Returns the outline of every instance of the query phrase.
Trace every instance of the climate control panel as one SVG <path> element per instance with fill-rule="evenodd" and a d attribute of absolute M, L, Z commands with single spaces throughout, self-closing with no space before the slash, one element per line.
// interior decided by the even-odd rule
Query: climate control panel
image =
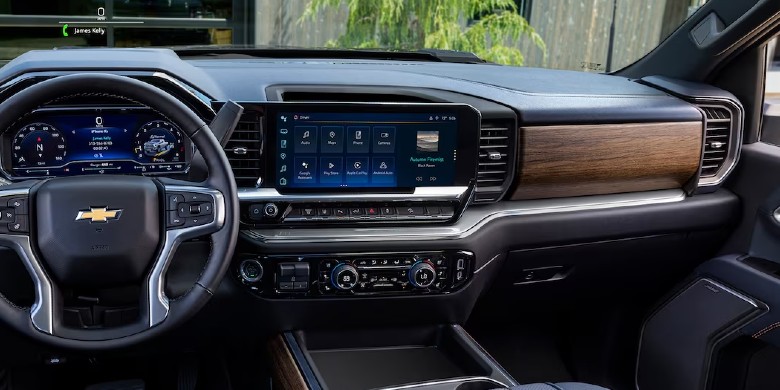
<path fill-rule="evenodd" d="M 236 278 L 254 293 L 268 297 L 295 296 L 306 297 L 340 297 L 378 295 L 439 294 L 457 290 L 467 282 L 473 273 L 474 254 L 467 251 L 450 250 L 425 252 L 338 254 L 323 254 L 292 256 L 273 256 L 239 255 L 236 262 Z"/>

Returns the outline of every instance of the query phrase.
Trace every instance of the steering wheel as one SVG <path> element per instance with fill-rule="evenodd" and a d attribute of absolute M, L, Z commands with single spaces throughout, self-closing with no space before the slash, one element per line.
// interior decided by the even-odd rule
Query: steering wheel
<path fill-rule="evenodd" d="M 0 187 L 0 244 L 16 251 L 32 278 L 35 289 L 35 303 L 29 308 L 18 307 L 5 299 L 0 299 L 0 318 L 15 329 L 34 339 L 59 347 L 78 349 L 103 349 L 123 347 L 144 341 L 182 324 L 202 308 L 210 298 L 226 273 L 235 247 L 238 231 L 239 210 L 235 180 L 227 158 L 208 126 L 188 107 L 164 91 L 138 80 L 116 75 L 97 73 L 84 73 L 57 77 L 28 87 L 0 103 L 0 130 L 11 129 L 29 113 L 40 107 L 66 98 L 103 96 L 122 99 L 146 106 L 176 125 L 190 138 L 205 159 L 209 174 L 205 181 L 195 182 L 140 176 L 101 175 L 64 177 L 26 181 Z M 64 297 L 62 287 L 118 287 L 140 284 L 139 314 L 135 320 L 120 326 L 88 328 L 67 326 L 63 320 Z M 166 273 L 176 250 L 184 240 L 207 235 L 211 237 L 211 249 L 208 260 L 196 283 L 181 297 L 170 299 L 165 294 Z"/>

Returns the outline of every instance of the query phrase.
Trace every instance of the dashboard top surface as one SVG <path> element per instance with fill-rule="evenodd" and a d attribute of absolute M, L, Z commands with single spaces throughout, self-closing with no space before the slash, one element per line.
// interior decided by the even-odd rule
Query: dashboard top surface
<path fill-rule="evenodd" d="M 306 60 L 284 59 L 202 59 L 182 60 L 172 51 L 165 49 L 79 49 L 72 50 L 32 51 L 18 57 L 0 69 L 0 82 L 4 83 L 24 73 L 43 71 L 107 70 L 114 71 L 162 71 L 195 87 L 214 100 L 267 101 L 266 88 L 275 85 L 309 85 L 366 86 L 406 88 L 423 88 L 456 92 L 461 94 L 476 96 L 512 107 L 520 113 L 520 121 L 526 123 L 569 123 L 647 121 L 701 121 L 700 112 L 681 100 L 658 90 L 623 77 L 572 71 L 500 66 L 487 64 L 459 64 L 428 62 L 349 60 L 329 59 Z"/>

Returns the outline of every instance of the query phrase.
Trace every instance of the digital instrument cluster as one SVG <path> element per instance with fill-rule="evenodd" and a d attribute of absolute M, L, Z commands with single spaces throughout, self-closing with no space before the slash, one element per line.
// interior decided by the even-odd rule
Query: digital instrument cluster
<path fill-rule="evenodd" d="M 3 166 L 9 175 L 15 177 L 40 177 L 91 174 L 143 174 L 180 173 L 187 170 L 192 151 L 191 144 L 176 125 L 147 109 L 112 109 L 100 108 L 96 109 L 44 109 L 27 116 L 21 124 L 7 130 L 4 134 Z"/>

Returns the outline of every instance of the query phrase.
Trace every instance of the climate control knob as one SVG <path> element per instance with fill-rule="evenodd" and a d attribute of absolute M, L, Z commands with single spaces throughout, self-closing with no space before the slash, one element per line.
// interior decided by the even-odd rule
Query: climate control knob
<path fill-rule="evenodd" d="M 351 290 L 357 283 L 359 275 L 357 269 L 351 265 L 343 263 L 333 268 L 331 275 L 331 282 L 334 288 L 341 290 Z"/>
<path fill-rule="evenodd" d="M 426 288 L 432 285 L 436 277 L 436 271 L 432 264 L 426 261 L 418 261 L 417 263 L 413 264 L 408 273 L 410 283 L 417 288 Z"/>

